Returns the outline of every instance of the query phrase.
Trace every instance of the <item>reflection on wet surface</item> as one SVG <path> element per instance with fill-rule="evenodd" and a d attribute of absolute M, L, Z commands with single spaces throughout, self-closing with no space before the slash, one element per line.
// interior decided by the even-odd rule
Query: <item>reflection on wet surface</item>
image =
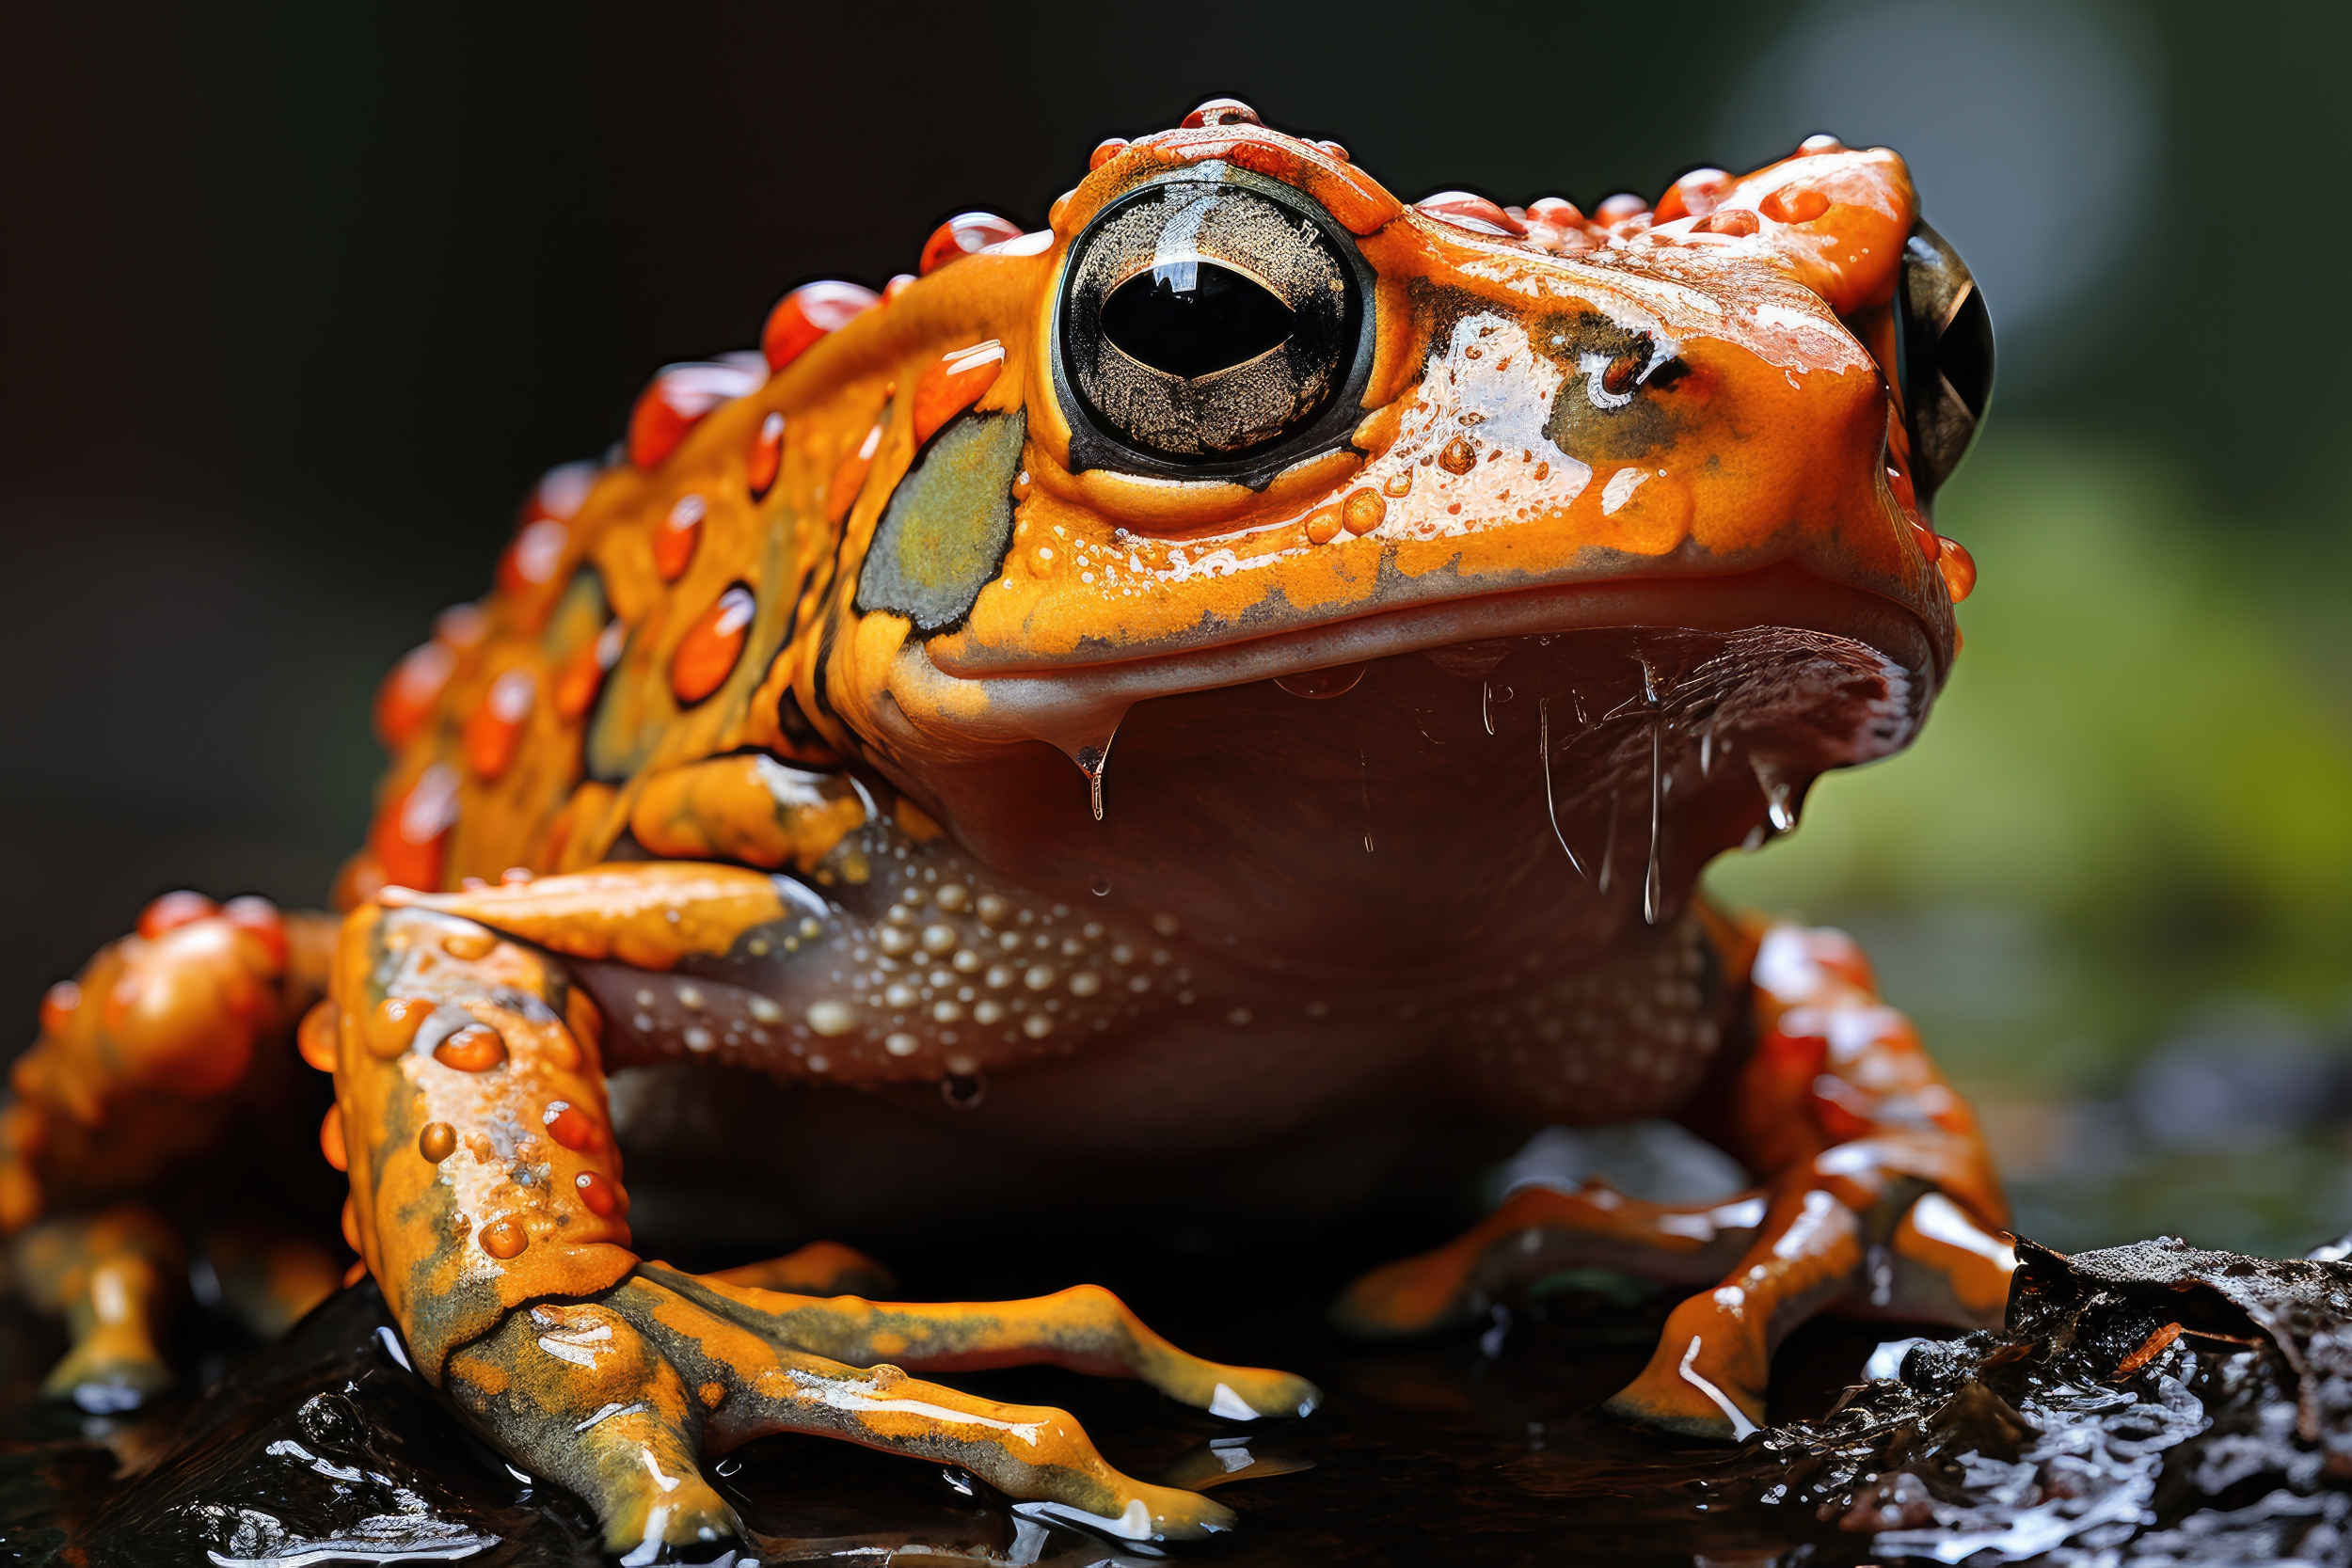
<path fill-rule="evenodd" d="M 1310 1420 L 1241 1425 L 1177 1406 L 1143 1387 L 1034 1370 L 971 1378 L 987 1395 L 1067 1404 L 1133 1475 L 1215 1493 L 1242 1517 L 1232 1536 L 1168 1556 L 1241 1568 L 1331 1563 L 1771 1565 L 1921 1562 L 2207 1565 L 2352 1560 L 2352 1263 L 2270 1264 L 2160 1243 L 2065 1259 L 2029 1248 L 2010 1333 L 1910 1340 L 1886 1325 L 1816 1323 L 1783 1347 L 1772 1405 L 1784 1423 L 1738 1449 L 1683 1447 L 1600 1419 L 1591 1408 L 1641 1366 L 1660 1306 L 1563 1290 L 1493 1319 L 1485 1333 L 1406 1349 L 1350 1346 L 1321 1324 L 1320 1259 L 1257 1252 L 1255 1289 L 1232 1289 L 1244 1254 L 1205 1255 L 1179 1272 L 1190 1287 L 1131 1290 L 1136 1305 L 1210 1354 L 1261 1356 L 1321 1382 L 1328 1403 Z M 123 1418 L 22 1403 L 56 1340 L 16 1320 L 0 1332 L 0 1563 L 11 1567 L 446 1561 L 552 1568 L 600 1561 L 593 1518 L 561 1490 L 532 1485 L 473 1438 L 410 1374 L 371 1285 L 332 1299 L 280 1343 L 214 1366 L 212 1391 Z M 818 1439 L 762 1440 L 709 1467 L 772 1563 L 1128 1565 L 1162 1560 L 1007 1500 L 962 1475 Z M 1033 1286 L 1043 1264 L 1034 1255 L 955 1262 L 957 1278 Z"/>
<path fill-rule="evenodd" d="M 1572 1309 L 1567 1297 L 1474 1335 L 1427 1346 L 1369 1350 L 1343 1342 L 1321 1323 L 1324 1291 L 1290 1281 L 1241 1318 L 1220 1309 L 1244 1291 L 1152 1291 L 1137 1284 L 1130 1299 L 1208 1354 L 1260 1359 L 1313 1376 L 1330 1396 L 1324 1411 L 1303 1422 L 1235 1424 L 1173 1405 L 1144 1387 L 1040 1370 L 980 1374 L 964 1381 L 988 1396 L 1065 1404 L 1082 1418 L 1114 1463 L 1143 1479 L 1216 1491 L 1243 1519 L 1232 1537 L 1175 1554 L 1232 1565 L 1327 1562 L 1636 1563 L 1767 1561 L 1804 1539 L 1852 1556 L 1834 1527 L 1752 1502 L 1777 1461 L 1662 1443 L 1589 1413 L 1643 1364 L 1655 1318 Z M 592 1517 L 562 1491 L 521 1483 L 397 1363 L 377 1296 L 366 1286 L 338 1296 L 280 1344 L 238 1363 L 211 1394 L 119 1422 L 12 1404 L 0 1433 L 0 1564 L 463 1560 L 489 1565 L 597 1562 Z M 830 1442 L 775 1437 L 711 1466 L 771 1561 L 1127 1563 L 1152 1557 L 1020 1510 L 961 1476 Z M 1785 1407 L 1823 1411 L 1883 1334 L 1849 1323 L 1807 1331 L 1786 1354 Z M 20 1332 L 0 1352 L 8 1398 L 24 1393 L 54 1340 Z M 1196 1280 L 1241 1277 L 1231 1257 Z M 1034 1287 L 1041 1271 L 1034 1259 L 1015 1278 Z"/>

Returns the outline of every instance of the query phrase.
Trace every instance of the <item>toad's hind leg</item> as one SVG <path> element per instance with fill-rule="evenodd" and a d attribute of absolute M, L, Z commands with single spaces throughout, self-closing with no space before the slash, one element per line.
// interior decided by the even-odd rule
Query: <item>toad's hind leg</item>
<path fill-rule="evenodd" d="M 1999 1322 L 2014 1258 L 1996 1229 L 2007 1215 L 1971 1115 L 1930 1062 L 1904 1017 L 1879 1002 L 1866 961 L 1842 935 L 1779 926 L 1763 933 L 1750 972 L 1756 1050 L 1731 1088 L 1735 1153 L 1765 1180 L 1760 1189 L 1712 1204 L 1671 1207 L 1645 1203 L 1594 1186 L 1572 1192 L 1522 1187 L 1480 1226 L 1443 1248 L 1374 1271 L 1349 1289 L 1334 1311 L 1343 1327 L 1385 1336 L 1419 1332 L 1465 1317 L 1483 1302 L 1572 1265 L 1605 1267 L 1671 1284 L 1712 1286 L 1674 1308 L 1647 1368 L 1607 1405 L 1613 1415 L 1690 1436 L 1738 1438 L 1762 1423 L 1772 1351 L 1787 1334 L 1824 1307 L 1977 1327 Z"/>

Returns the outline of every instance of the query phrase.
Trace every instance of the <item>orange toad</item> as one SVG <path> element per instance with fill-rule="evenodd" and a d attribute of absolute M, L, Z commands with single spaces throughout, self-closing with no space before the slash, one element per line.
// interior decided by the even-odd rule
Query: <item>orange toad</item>
<path fill-rule="evenodd" d="M 967 214 L 882 293 L 814 283 L 785 297 L 757 353 L 662 371 L 634 408 L 623 457 L 554 472 L 537 488 L 487 599 L 452 611 L 383 688 L 377 720 L 396 760 L 333 917 L 173 895 L 51 998 L 0 1126 L 0 1221 L 40 1243 L 35 1279 L 79 1336 L 56 1386 L 151 1386 L 172 1240 L 99 1198 L 197 1153 L 289 1033 L 336 1087 L 321 1143 L 350 1181 L 344 1228 L 425 1376 L 516 1463 L 589 1498 L 616 1550 L 719 1552 L 740 1528 L 699 1463 L 764 1432 L 813 1432 L 941 1461 L 1138 1539 L 1216 1529 L 1218 1504 L 1119 1474 L 1059 1411 L 995 1404 L 910 1375 L 1038 1360 L 1138 1378 L 1232 1418 L 1302 1415 L 1318 1396 L 1296 1376 L 1194 1359 L 1089 1286 L 1026 1303 L 911 1306 L 827 1293 L 870 1270 L 840 1246 L 701 1276 L 643 1259 L 620 1149 L 725 1164 L 738 1212 L 771 1190 L 801 1219 L 855 1227 L 861 1196 L 989 1210 L 1030 1181 L 1118 1196 L 1184 1167 L 1327 1211 L 1440 1145 L 1461 1156 L 1549 1125 L 1680 1118 L 1745 1163 L 1754 1190 L 1700 1205 L 1527 1185 L 1461 1241 L 1366 1275 L 1338 1307 L 1359 1330 L 1412 1333 L 1575 1262 L 1699 1285 L 1615 1411 L 1683 1433 L 1733 1437 L 1760 1420 L 1772 1346 L 1804 1316 L 1841 1304 L 1976 1323 L 1998 1316 L 2010 1266 L 2002 1202 L 1972 1119 L 1843 938 L 1722 915 L 1694 894 L 1710 857 L 1788 829 L 1812 779 L 1907 744 L 1946 675 L 1972 569 L 1926 510 L 1971 437 L 1991 380 L 1990 329 L 1964 266 L 1919 215 L 1900 158 L 1820 138 L 1754 174 L 1690 173 L 1656 203 L 1394 199 L 1333 144 L 1292 138 L 1222 100 L 1163 134 L 1105 145 L 1041 232 Z M 1276 1177 L 1248 1156 L 1275 1145 L 1315 1151 L 1311 1177 Z"/>

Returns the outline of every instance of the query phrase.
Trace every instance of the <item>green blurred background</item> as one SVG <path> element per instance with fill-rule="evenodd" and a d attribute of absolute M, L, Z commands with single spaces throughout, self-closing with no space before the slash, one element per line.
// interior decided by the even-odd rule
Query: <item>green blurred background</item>
<path fill-rule="evenodd" d="M 2341 297 L 2344 11 L 2166 4 L 1562 6 L 712 8 L 169 7 L 132 2 L 13 18 L 17 80 L 6 97 L 0 493 L 10 593 L 0 628 L 0 816 L 12 871 L 0 1006 L 29 1024 L 38 994 L 167 884 L 313 899 L 362 825 L 377 758 L 365 728 L 372 685 L 442 603 L 477 591 L 537 469 L 602 447 L 653 365 L 751 343 L 770 302 L 807 276 L 886 277 L 946 213 L 984 205 L 1035 224 L 1100 136 L 1161 127 L 1211 93 L 1238 93 L 1284 128 L 1337 138 L 1402 195 L 1469 185 L 1504 200 L 1657 190 L 1689 166 L 1760 163 L 1820 129 L 1910 154 L 1931 215 L 1977 267 L 2001 337 L 1994 414 L 1939 515 L 1982 567 L 1951 689 L 1914 752 L 1820 787 L 1794 839 L 1721 868 L 1723 892 L 1854 927 L 1989 1121 L 2033 1234 L 2064 1247 L 2164 1228 L 2217 1244 L 2297 1250 L 2352 1225 L 2352 537 L 2339 475 L 2352 404 Z"/>

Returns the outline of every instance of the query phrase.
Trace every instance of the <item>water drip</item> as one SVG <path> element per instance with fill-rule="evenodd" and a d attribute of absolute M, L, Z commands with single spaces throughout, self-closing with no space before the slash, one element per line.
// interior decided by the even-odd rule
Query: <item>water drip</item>
<path fill-rule="evenodd" d="M 1549 728 L 1549 697 L 1544 697 L 1538 702 L 1539 737 L 1539 754 L 1542 769 L 1542 781 L 1549 820 L 1555 838 L 1572 868 L 1580 878 L 1589 879 L 1585 869 L 1569 845 L 1560 825 L 1552 784 Z"/>

